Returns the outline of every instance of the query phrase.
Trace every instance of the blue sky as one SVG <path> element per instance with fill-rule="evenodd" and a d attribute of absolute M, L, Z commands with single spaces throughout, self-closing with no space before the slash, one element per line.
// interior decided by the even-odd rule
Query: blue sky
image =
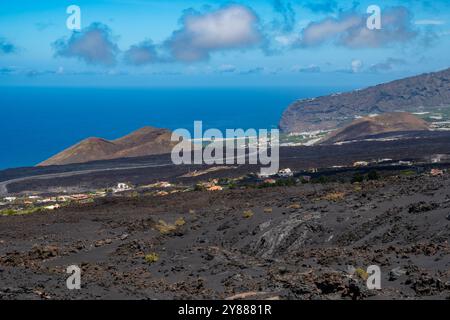
<path fill-rule="evenodd" d="M 0 4 L 0 85 L 33 86 L 59 85 L 70 86 L 100 85 L 109 86 L 174 86 L 207 85 L 211 86 L 240 85 L 322 85 L 327 86 L 359 83 L 363 86 L 415 74 L 443 69 L 450 66 L 450 2 L 446 0 L 349 1 L 305 0 L 213 1 L 192 0 L 76 1 L 47 0 L 35 1 L 19 0 Z M 81 30 L 74 32 L 66 28 L 66 7 L 77 4 L 81 10 Z M 368 30 L 366 25 L 368 5 L 378 5 L 381 9 L 382 30 Z"/>

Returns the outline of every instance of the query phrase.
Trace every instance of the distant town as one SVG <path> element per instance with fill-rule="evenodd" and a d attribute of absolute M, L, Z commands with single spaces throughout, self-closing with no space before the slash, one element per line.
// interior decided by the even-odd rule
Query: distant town
<path fill-rule="evenodd" d="M 212 192 L 219 192 L 227 189 L 246 188 L 260 188 L 301 184 L 308 183 L 321 183 L 326 182 L 326 177 L 331 171 L 334 175 L 340 171 L 352 171 L 360 169 L 368 173 L 367 179 L 378 179 L 377 169 L 389 167 L 398 171 L 400 175 L 421 174 L 433 176 L 444 175 L 448 169 L 428 168 L 429 165 L 445 163 L 450 160 L 450 156 L 445 154 L 439 154 L 431 157 L 429 163 L 406 160 L 395 161 L 388 158 L 369 161 L 355 161 L 352 166 L 333 166 L 329 168 L 309 168 L 308 170 L 294 171 L 289 168 L 283 168 L 275 175 L 264 175 L 260 173 L 252 173 L 234 178 L 214 178 L 191 185 L 162 181 L 144 185 L 134 185 L 128 182 L 118 182 L 113 186 L 82 193 L 69 194 L 67 190 L 57 194 L 53 193 L 23 193 L 0 198 L 0 215 L 21 215 L 49 211 L 54 211 L 73 204 L 85 204 L 92 203 L 97 199 L 108 197 L 131 197 L 148 196 L 163 197 L 174 193 L 199 191 Z M 216 166 L 200 171 L 194 171 L 184 175 L 183 177 L 195 177 L 223 170 L 231 170 L 236 167 Z M 352 182 L 362 182 L 363 176 L 356 174 L 352 177 Z"/>

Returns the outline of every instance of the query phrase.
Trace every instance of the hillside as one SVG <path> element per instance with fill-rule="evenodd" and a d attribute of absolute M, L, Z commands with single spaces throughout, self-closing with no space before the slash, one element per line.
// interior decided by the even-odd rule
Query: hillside
<path fill-rule="evenodd" d="M 356 120 L 343 128 L 329 134 L 321 143 L 332 143 L 346 141 L 353 141 L 379 134 L 393 132 L 418 131 L 429 130 L 429 124 L 425 121 L 411 114 L 404 112 L 395 112 L 369 117 L 363 117 Z"/>
<path fill-rule="evenodd" d="M 38 165 L 39 166 L 59 165 L 94 161 L 121 158 L 135 157 L 159 154 L 169 153 L 176 142 L 171 142 L 171 130 L 148 127 L 144 127 L 121 138 L 111 141 L 99 138 L 88 138 L 73 146 L 59 153 Z"/>
<path fill-rule="evenodd" d="M 279 123 L 280 129 L 285 133 L 335 129 L 353 120 L 358 116 L 366 116 L 374 113 L 379 114 L 389 112 L 405 111 L 409 112 L 429 110 L 435 107 L 450 106 L 450 68 L 443 71 L 416 76 L 379 85 L 360 90 L 339 94 L 335 94 L 317 98 L 300 100 L 294 103 L 285 110 Z"/>

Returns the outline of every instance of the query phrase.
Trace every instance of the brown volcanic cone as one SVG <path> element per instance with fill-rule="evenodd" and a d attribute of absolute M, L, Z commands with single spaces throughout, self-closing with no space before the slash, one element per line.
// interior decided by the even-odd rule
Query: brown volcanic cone
<path fill-rule="evenodd" d="M 172 134 L 170 130 L 150 127 L 144 127 L 121 138 L 111 141 L 99 138 L 89 138 L 59 153 L 37 165 L 40 166 L 59 165 L 111 159 L 144 156 L 158 154 L 170 153 L 173 147 L 178 142 L 171 142 L 171 136 Z"/>
<path fill-rule="evenodd" d="M 321 143 L 331 143 L 356 140 L 373 135 L 378 134 L 392 132 L 418 131 L 429 130 L 429 124 L 425 121 L 409 113 L 403 112 L 396 112 L 392 113 L 387 113 L 371 117 L 364 117 L 356 120 L 343 128 L 333 132 L 324 139 Z"/>

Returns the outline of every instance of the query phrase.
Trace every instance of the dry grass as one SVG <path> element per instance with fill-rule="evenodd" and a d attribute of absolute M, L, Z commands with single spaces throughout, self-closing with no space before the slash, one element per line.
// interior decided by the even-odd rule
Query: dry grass
<path fill-rule="evenodd" d="M 355 271 L 355 274 L 360 278 L 364 280 L 367 280 L 369 276 L 369 275 L 366 271 L 361 268 L 357 268 Z"/>
<path fill-rule="evenodd" d="M 177 230 L 177 228 L 182 226 L 186 224 L 186 222 L 183 217 L 179 217 L 181 218 L 176 219 L 174 223 L 168 223 L 163 220 L 159 220 L 158 222 L 159 223 L 155 225 L 155 229 L 159 231 L 162 234 L 169 234 Z"/>
<path fill-rule="evenodd" d="M 243 217 L 247 219 L 251 218 L 251 216 L 252 218 L 254 214 L 252 210 L 245 210 L 243 213 Z"/>
<path fill-rule="evenodd" d="M 146 255 L 145 256 L 144 258 L 146 262 L 152 264 L 150 263 L 154 263 L 158 261 L 159 259 L 159 255 L 156 253 L 150 253 Z"/>
<path fill-rule="evenodd" d="M 339 201 L 344 199 L 345 195 L 345 193 L 343 192 L 338 192 L 337 191 L 329 193 L 323 197 L 323 200 L 332 201 L 334 202 Z"/>
<path fill-rule="evenodd" d="M 175 226 L 179 227 L 185 225 L 186 223 L 186 222 L 183 217 L 178 218 L 175 222 Z"/>
<path fill-rule="evenodd" d="M 177 228 L 177 226 L 176 225 L 167 223 L 163 220 L 159 220 L 157 225 L 155 225 L 156 230 L 157 230 L 162 234 L 168 234 L 175 231 Z"/>

